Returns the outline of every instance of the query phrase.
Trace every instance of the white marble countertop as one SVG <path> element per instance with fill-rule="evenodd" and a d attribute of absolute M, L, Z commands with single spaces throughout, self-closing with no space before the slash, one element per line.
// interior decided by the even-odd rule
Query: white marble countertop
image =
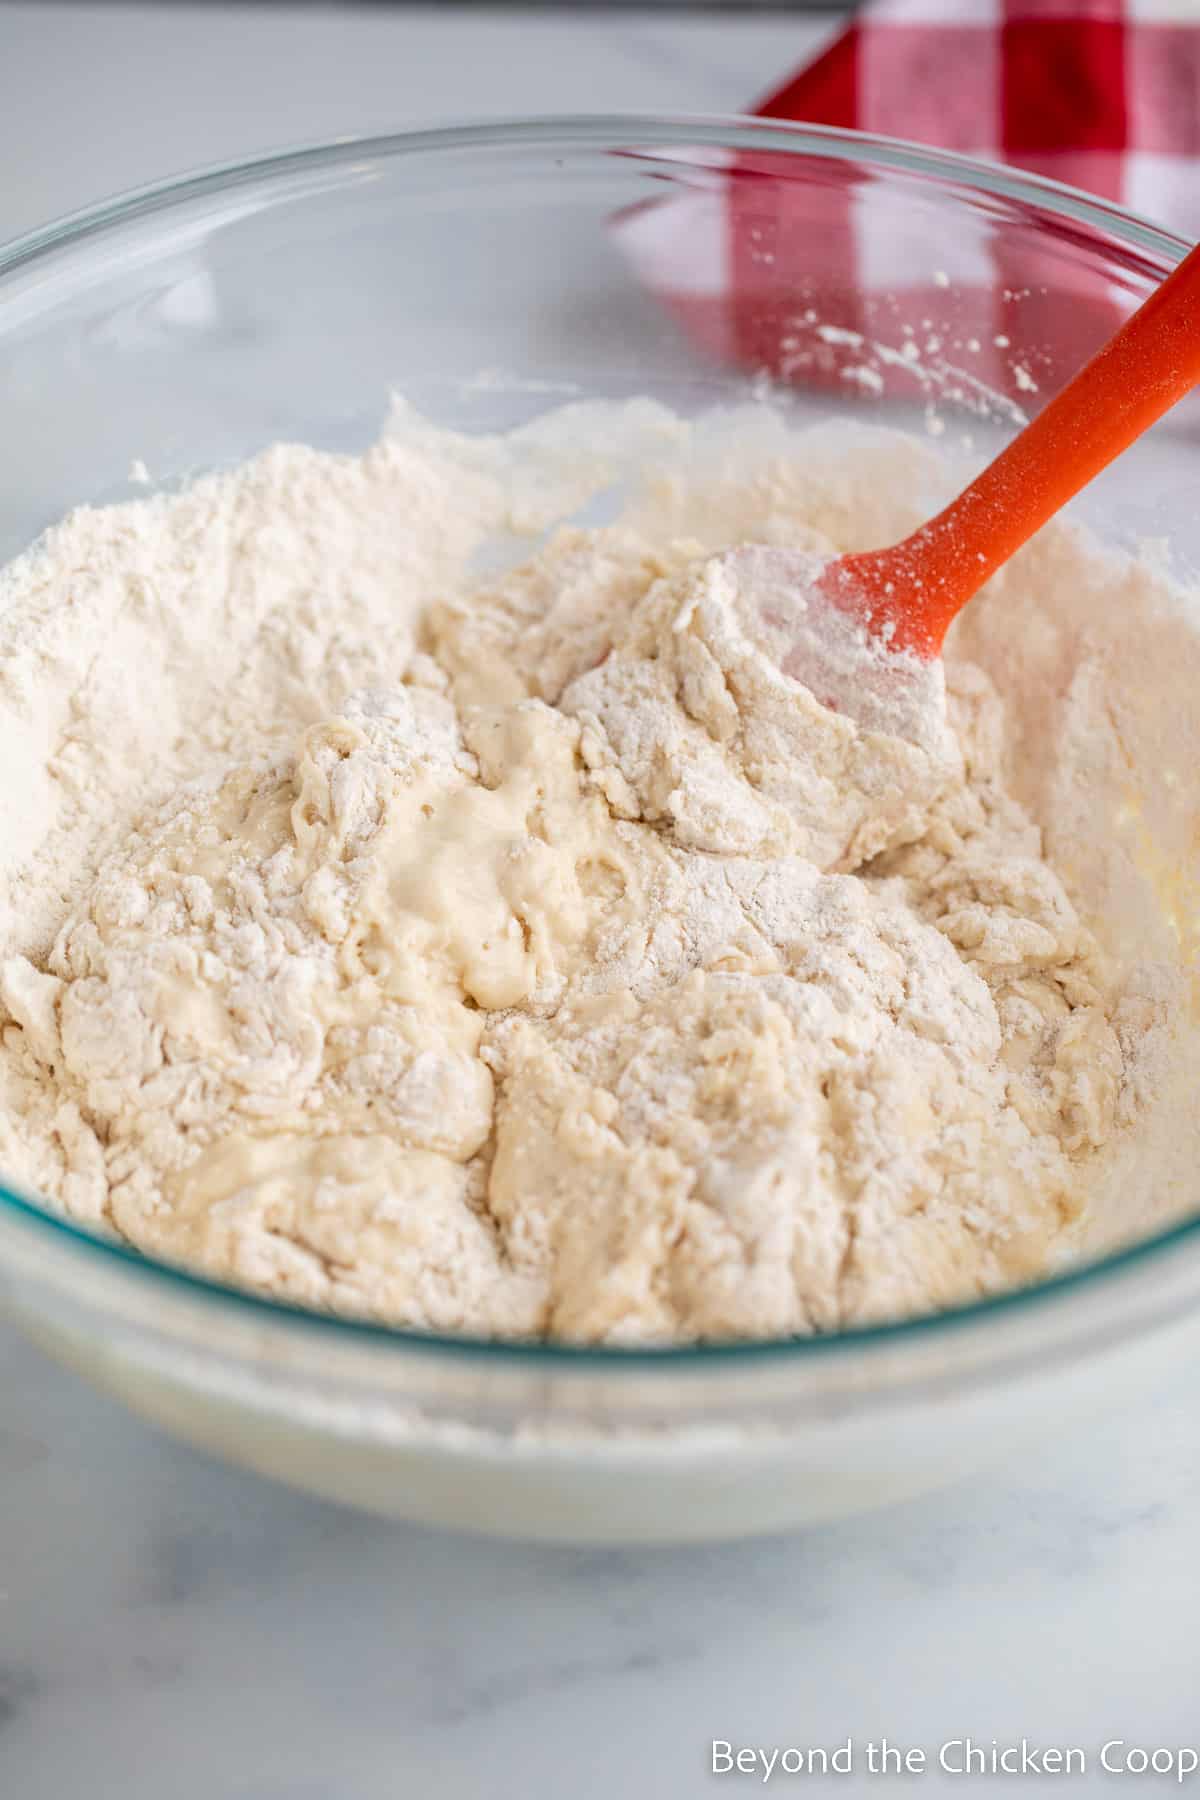
<path fill-rule="evenodd" d="M 94 199 L 200 165 L 348 133 L 368 133 L 453 119 L 589 111 L 743 112 L 836 30 L 837 16 L 652 12 L 415 6 L 219 5 L 162 0 L 155 6 L 0 2 L 0 169 L 0 241 Z"/>
<path fill-rule="evenodd" d="M 1200 1436 L 1192 1370 L 1136 1412 L 1060 1436 L 1035 1461 L 931 1500 L 797 1538 L 700 1551 L 583 1553 L 455 1540 L 357 1517 L 224 1469 L 146 1429 L 0 1329 L 0 1797 L 11 1800 L 464 1800 L 689 1796 L 708 1791 L 711 1739 L 776 1746 L 880 1737 L 930 1747 L 956 1736 L 1094 1746 L 1116 1736 L 1153 1747 L 1197 1742 Z M 789 16 L 511 15 L 381 9 L 0 6 L 0 238 L 125 185 L 259 147 L 446 116 L 577 109 L 736 110 L 800 59 L 829 25 Z M 776 1776 L 772 1791 L 875 1792 L 876 1782 Z M 1053 1784 L 1008 1776 L 1003 1785 L 1034 1794 Z"/>

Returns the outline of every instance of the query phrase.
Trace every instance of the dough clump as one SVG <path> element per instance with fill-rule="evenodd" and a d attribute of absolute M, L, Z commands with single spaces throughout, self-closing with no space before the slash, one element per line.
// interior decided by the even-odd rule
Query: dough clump
<path fill-rule="evenodd" d="M 106 1225 L 143 1250 L 294 1301 L 440 1330 L 630 1343 L 811 1333 L 945 1306 L 1042 1273 L 1083 1209 L 1099 1159 L 1137 1112 L 1129 1068 L 1151 1017 L 1124 1004 L 1120 980 L 1043 851 L 1041 831 L 1007 788 L 1007 709 L 982 668 L 954 660 L 910 737 L 863 729 L 813 696 L 744 606 L 735 567 L 685 530 L 654 535 L 628 522 L 557 532 L 531 560 L 484 583 L 446 584 L 386 681 L 364 687 L 360 652 L 323 715 L 238 733 L 190 779 L 176 779 L 105 845 L 45 944 L 13 948 L 0 965 L 0 1164 L 84 1221 Z"/>

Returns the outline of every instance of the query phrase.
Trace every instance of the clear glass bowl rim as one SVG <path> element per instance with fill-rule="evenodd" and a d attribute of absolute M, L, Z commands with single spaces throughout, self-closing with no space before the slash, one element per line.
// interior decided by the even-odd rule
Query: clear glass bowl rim
<path fill-rule="evenodd" d="M 734 116 L 606 114 L 464 121 L 388 134 L 350 136 L 213 166 L 125 192 L 0 245 L 0 282 L 43 258 L 155 214 L 254 184 L 360 164 L 365 160 L 468 150 L 548 149 L 652 154 L 689 149 L 768 151 L 804 158 L 839 161 L 931 178 L 951 187 L 1019 202 L 1090 228 L 1113 245 L 1130 246 L 1171 268 L 1193 248 L 1189 242 L 1120 207 L 1056 181 L 909 142 L 846 129 Z M 1200 1251 L 1200 1215 L 1040 1282 L 937 1313 L 809 1337 L 661 1347 L 592 1346 L 429 1333 L 319 1312 L 195 1275 L 81 1228 L 0 1182 L 0 1213 L 33 1230 L 52 1263 L 65 1254 L 77 1269 L 80 1257 L 154 1289 L 162 1302 L 199 1303 L 210 1320 L 214 1306 L 256 1331 L 304 1337 L 318 1350 L 340 1343 L 397 1355 L 444 1356 L 517 1369 L 666 1372 L 811 1365 L 889 1346 L 913 1351 L 960 1331 L 1059 1311 L 1072 1295 L 1097 1296 L 1119 1281 Z"/>

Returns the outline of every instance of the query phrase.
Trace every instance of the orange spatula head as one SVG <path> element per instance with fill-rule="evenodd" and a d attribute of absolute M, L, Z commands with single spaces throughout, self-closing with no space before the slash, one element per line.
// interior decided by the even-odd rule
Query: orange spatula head
<path fill-rule="evenodd" d="M 928 658 L 938 656 L 949 623 L 990 576 L 1055 513 L 1200 381 L 1200 247 L 1194 249 L 1085 367 L 948 507 L 902 542 L 890 548 L 844 556 L 828 564 L 816 583 L 821 598 L 857 619 L 882 646 Z"/>

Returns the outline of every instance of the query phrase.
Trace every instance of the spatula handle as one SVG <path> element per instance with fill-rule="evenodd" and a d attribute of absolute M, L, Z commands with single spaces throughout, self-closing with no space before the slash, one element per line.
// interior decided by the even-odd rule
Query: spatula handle
<path fill-rule="evenodd" d="M 895 610 L 898 643 L 935 653 L 951 620 L 988 577 L 1095 476 L 1200 381 L 1200 245 L 1182 261 L 1085 367 L 950 505 L 896 548 L 849 559 L 857 575 L 877 594 L 890 580 L 904 601 Z"/>

